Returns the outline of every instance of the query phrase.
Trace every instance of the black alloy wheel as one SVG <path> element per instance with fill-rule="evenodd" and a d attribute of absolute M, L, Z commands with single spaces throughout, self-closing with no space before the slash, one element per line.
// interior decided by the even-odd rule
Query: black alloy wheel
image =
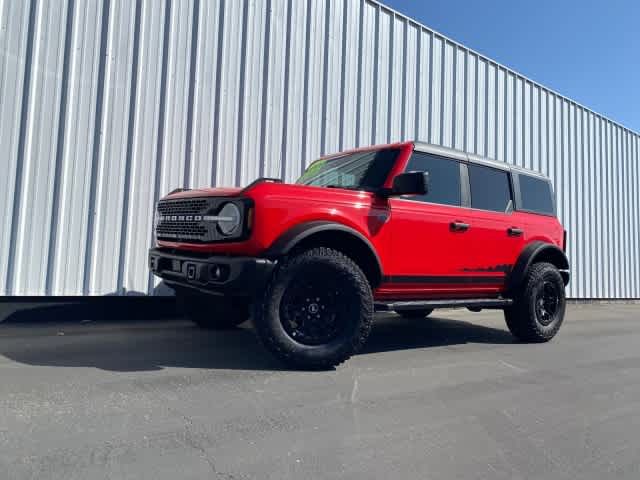
<path fill-rule="evenodd" d="M 294 279 L 285 292 L 281 301 L 280 314 L 282 324 L 286 332 L 298 342 L 307 345 L 319 345 L 328 343 L 338 337 L 348 321 L 348 316 L 353 314 L 344 293 L 349 291 L 349 285 L 345 285 L 344 279 L 330 286 L 320 280 L 327 272 L 317 271 L 309 275 L 316 278 L 307 278 L 306 274 Z"/>
<path fill-rule="evenodd" d="M 253 319 L 256 333 L 267 349 L 289 366 L 305 369 L 323 369 L 333 367 L 343 362 L 361 349 L 370 333 L 373 316 L 373 298 L 371 288 L 366 277 L 358 265 L 350 258 L 341 252 L 325 247 L 316 247 L 293 255 L 282 260 L 266 289 L 262 300 L 255 303 Z"/>
<path fill-rule="evenodd" d="M 537 291 L 535 300 L 536 304 L 535 308 L 538 321 L 543 325 L 546 326 L 550 325 L 555 319 L 558 312 L 559 302 L 559 295 L 557 291 L 556 286 L 553 282 L 548 281 L 544 281 L 541 286 Z"/>
<path fill-rule="evenodd" d="M 521 341 L 530 342 L 546 342 L 552 339 L 558 332 L 563 322 L 566 308 L 565 287 L 563 279 L 555 265 L 545 262 L 540 262 L 531 266 L 524 279 L 520 291 L 513 297 L 514 304 L 504 310 L 505 319 L 508 327 L 512 334 Z"/>

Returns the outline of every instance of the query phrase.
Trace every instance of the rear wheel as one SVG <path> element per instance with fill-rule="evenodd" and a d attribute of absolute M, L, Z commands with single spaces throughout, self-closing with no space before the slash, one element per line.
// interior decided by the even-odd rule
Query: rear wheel
<path fill-rule="evenodd" d="M 545 342 L 551 340 L 557 333 L 564 319 L 566 303 L 564 282 L 559 272 L 555 266 L 549 263 L 541 262 L 533 265 L 529 270 L 524 280 L 522 290 L 514 299 L 514 304 L 504 312 L 507 325 L 512 334 L 521 341 L 530 342 Z"/>
<path fill-rule="evenodd" d="M 373 314 L 373 302 L 371 289 L 364 274 L 355 262 L 340 252 L 329 248 L 319 247 L 301 253 L 283 261 L 275 273 L 261 302 L 256 302 L 254 322 L 257 335 L 265 346 L 284 363 L 297 368 L 323 369 L 338 365 L 360 350 L 369 335 Z"/>
<path fill-rule="evenodd" d="M 419 310 L 412 310 L 396 311 L 397 314 L 404 318 L 409 319 L 417 319 L 424 318 L 430 315 L 433 311 L 433 309 L 421 309 Z"/>
<path fill-rule="evenodd" d="M 250 310 L 248 301 L 237 298 L 219 297 L 211 295 L 201 294 L 181 291 L 177 291 L 176 294 L 179 307 L 186 317 L 202 328 L 219 330 L 232 328 L 246 321 L 249 317 Z"/>

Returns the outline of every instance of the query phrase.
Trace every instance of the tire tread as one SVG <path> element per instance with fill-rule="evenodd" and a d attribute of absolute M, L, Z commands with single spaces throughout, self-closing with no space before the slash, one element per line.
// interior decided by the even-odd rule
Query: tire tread
<path fill-rule="evenodd" d="M 297 368 L 310 369 L 325 369 L 337 366 L 342 363 L 361 350 L 371 332 L 373 312 L 373 304 L 371 288 L 362 270 L 352 259 L 341 252 L 327 247 L 315 247 L 283 260 L 274 273 L 265 290 L 263 301 L 255 302 L 254 325 L 258 338 L 269 351 L 286 364 Z M 274 335 L 265 319 L 266 316 L 276 314 L 268 309 L 279 308 L 272 300 L 283 279 L 291 274 L 306 263 L 317 261 L 319 257 L 337 267 L 337 271 L 353 280 L 361 298 L 361 308 L 359 314 L 357 333 L 334 354 L 323 358 L 310 359 L 296 354 L 295 350 L 279 340 Z"/>
<path fill-rule="evenodd" d="M 545 262 L 540 262 L 532 265 L 527 273 L 524 283 L 519 293 L 514 300 L 514 304 L 504 310 L 505 321 L 511 333 L 521 341 L 533 343 L 540 343 L 549 341 L 556 335 L 563 321 L 565 304 L 564 289 L 561 300 L 562 304 L 562 311 L 560 315 L 560 319 L 553 324 L 551 328 L 544 328 L 537 320 L 531 305 L 531 296 L 536 285 L 547 275 L 555 275 L 555 281 L 560 283 L 564 288 L 564 284 L 561 276 L 556 267 L 552 264 Z"/>

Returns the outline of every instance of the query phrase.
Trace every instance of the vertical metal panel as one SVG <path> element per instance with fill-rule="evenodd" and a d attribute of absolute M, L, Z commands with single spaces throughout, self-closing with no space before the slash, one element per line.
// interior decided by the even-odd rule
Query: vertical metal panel
<path fill-rule="evenodd" d="M 477 152 L 490 158 L 496 158 L 496 136 L 497 128 L 496 124 L 497 120 L 496 115 L 497 108 L 496 91 L 496 69 L 494 65 L 483 60 L 478 60 L 479 72 L 486 72 L 481 78 L 484 78 L 484 95 L 481 104 L 484 109 L 484 116 L 478 118 L 478 137 L 480 145 L 484 144 L 484 148 L 481 147 Z M 478 114 L 483 110 L 478 106 Z"/>
<path fill-rule="evenodd" d="M 374 115 L 373 119 L 374 123 L 372 143 L 384 143 L 389 141 L 389 116 L 388 112 L 389 106 L 389 98 L 392 92 L 392 84 L 390 84 L 393 58 L 392 56 L 393 42 L 393 16 L 385 9 L 378 8 L 377 13 L 377 37 L 376 39 L 377 51 L 374 50 L 376 65 L 374 72 L 374 82 L 375 86 L 374 97 L 377 101 L 373 101 Z"/>
<path fill-rule="evenodd" d="M 405 47 L 404 42 L 406 25 L 402 18 L 393 16 L 391 22 L 391 43 L 389 55 L 389 87 L 390 93 L 388 99 L 388 131 L 387 142 L 400 141 L 401 137 L 403 118 L 403 108 L 404 103 L 403 94 L 403 89 L 405 85 Z"/>
<path fill-rule="evenodd" d="M 454 53 L 455 59 L 454 61 L 455 75 L 453 80 L 454 84 L 454 112 L 452 140 L 452 145 L 459 150 L 465 150 L 465 144 L 464 140 L 465 134 L 465 103 L 466 87 L 465 83 L 466 73 L 466 51 L 460 48 L 455 48 Z"/>
<path fill-rule="evenodd" d="M 568 252 L 574 276 L 568 295 L 583 298 L 640 298 L 640 189 L 639 185 L 640 135 L 631 131 L 372 0 L 85 0 L 0 2 L 0 149 L 3 153 L 0 181 L 0 295 L 85 295 L 161 293 L 146 267 L 146 252 L 152 241 L 153 203 L 173 187 L 246 184 L 260 175 L 296 179 L 303 167 L 319 155 L 352 147 L 411 138 L 449 146 L 542 171 L 551 178 L 557 195 L 558 214 L 569 232 Z"/>
<path fill-rule="evenodd" d="M 284 111 L 286 119 L 283 126 L 282 137 L 283 158 L 282 175 L 288 178 L 296 178 L 300 173 L 302 162 L 304 158 L 304 153 L 302 141 L 303 137 L 303 117 L 306 95 L 305 91 L 306 65 L 307 20 L 307 2 L 289 0 L 288 37 L 288 44 L 286 48 L 287 57 L 285 65 L 286 73 L 286 89 Z"/>
<path fill-rule="evenodd" d="M 23 2 L 4 2 L 0 11 L 0 148 L 2 154 L 2 165 L 3 175 L 0 175 L 0 200 L 2 207 L 2 220 L 0 224 L 0 292 L 10 293 L 13 289 L 13 277 L 10 273 L 14 267 L 9 263 L 15 261 L 10 257 L 12 249 L 11 245 L 15 242 L 14 233 L 16 219 L 14 214 L 20 208 L 18 204 L 20 193 L 17 189 L 17 181 L 21 174 L 22 166 L 21 139 L 25 135 L 21 132 L 22 118 L 27 107 L 32 54 L 34 19 L 36 5 Z"/>
<path fill-rule="evenodd" d="M 36 6 L 33 42 L 33 51 L 28 98 L 23 114 L 25 119 L 23 134 L 23 149 L 18 160 L 22 162 L 20 175 L 17 179 L 15 204 L 19 205 L 13 220 L 14 239 L 10 246 L 9 268 L 13 275 L 11 288 L 14 294 L 31 295 L 46 290 L 46 267 L 48 260 L 55 181 L 61 101 L 66 83 L 64 64 L 65 43 L 68 38 L 66 34 L 66 21 L 69 4 L 53 5 L 43 1 Z"/>
<path fill-rule="evenodd" d="M 419 27 L 412 23 L 405 23 L 404 50 L 403 60 L 404 66 L 404 81 L 400 101 L 402 105 L 401 118 L 401 129 L 399 138 L 417 138 L 416 117 L 421 114 L 417 109 L 417 105 L 419 101 L 418 90 L 418 83 L 419 77 L 417 72 L 419 67 L 418 59 L 417 44 L 419 32 Z"/>
<path fill-rule="evenodd" d="M 137 69 L 134 73 L 137 84 L 131 132 L 130 187 L 128 212 L 124 212 L 123 225 L 125 230 L 124 259 L 119 277 L 118 291 L 122 294 L 130 292 L 146 292 L 149 282 L 147 267 L 140 260 L 146 254 L 146 243 L 150 241 L 153 215 L 153 203 L 157 194 L 155 190 L 155 178 L 159 178 L 161 166 L 157 139 L 161 130 L 162 92 L 163 39 L 169 35 L 169 29 L 165 30 L 165 22 L 170 11 L 165 4 L 159 9 L 153 0 L 145 0 L 141 6 L 139 32 Z M 195 184 L 194 179 L 211 177 L 212 166 L 210 161 L 213 144 L 211 136 L 204 134 L 203 130 L 210 132 L 212 118 L 203 114 L 203 110 L 210 106 L 214 100 L 208 89 L 215 80 L 215 61 L 205 65 L 198 54 L 196 68 L 191 149 L 191 168 L 186 183 Z M 201 27 L 204 21 L 215 25 L 218 17 L 218 11 L 203 4 L 198 27 L 198 45 L 218 40 Z"/>
<path fill-rule="evenodd" d="M 463 129 L 464 141 L 464 150 L 476 153 L 476 138 L 477 134 L 476 117 L 476 109 L 478 101 L 478 83 L 477 56 L 466 52 L 466 58 L 467 70 L 465 79 L 466 87 L 465 120 Z"/>
<path fill-rule="evenodd" d="M 324 96 L 322 101 L 323 111 L 322 118 L 323 124 L 322 129 L 321 152 L 326 153 L 334 152 L 339 150 L 341 115 L 341 106 L 343 102 L 342 93 L 342 75 L 344 50 L 342 45 L 343 37 L 344 20 L 343 16 L 345 0 L 331 0 L 328 4 L 326 15 L 326 31 L 325 36 L 326 40 L 324 51 L 326 64 L 324 69 L 323 88 Z"/>
<path fill-rule="evenodd" d="M 377 81 L 375 50 L 377 36 L 377 6 L 367 2 L 363 2 L 361 25 L 362 26 L 360 34 L 362 41 L 361 45 L 362 49 L 360 61 L 360 68 L 358 106 L 359 107 L 356 114 L 357 122 L 357 126 L 356 145 L 362 145 L 368 143 L 373 137 L 374 112 L 375 106 L 373 100 L 377 87 L 376 79 Z"/>
<path fill-rule="evenodd" d="M 455 106 L 454 102 L 455 82 L 455 46 L 447 40 L 444 44 L 443 55 L 443 69 L 442 76 L 443 80 L 442 97 L 442 109 L 441 114 L 442 118 L 441 127 L 441 134 L 440 143 L 445 146 L 450 147 L 454 147 L 452 142 Z"/>
<path fill-rule="evenodd" d="M 513 144 L 513 162 L 519 166 L 524 166 L 524 160 L 523 155 L 525 138 L 524 137 L 524 128 L 523 124 L 524 114 L 524 87 L 522 79 L 516 77 L 514 78 L 513 101 L 513 134 L 512 138 Z"/>
<path fill-rule="evenodd" d="M 495 92 L 496 97 L 495 102 L 495 148 L 496 150 L 495 159 L 505 161 L 505 105 L 506 101 L 505 78 L 506 77 L 504 69 L 496 67 L 496 88 Z M 487 128 L 491 128 L 490 124 Z"/>
<path fill-rule="evenodd" d="M 442 37 L 432 34 L 432 41 L 431 68 L 431 97 L 430 101 L 431 105 L 430 118 L 430 135 L 429 142 L 436 144 L 441 143 L 442 120 L 442 72 L 444 43 Z"/>
<path fill-rule="evenodd" d="M 261 154 L 260 148 L 262 139 L 261 122 L 263 111 L 267 106 L 263 102 L 262 92 L 266 89 L 263 66 L 266 48 L 265 41 L 266 24 L 265 7 L 266 0 L 254 0 L 246 2 L 242 39 L 242 49 L 240 73 L 240 85 L 238 111 L 237 146 L 233 184 L 245 184 L 248 178 L 256 178 L 260 175 L 258 162 L 240 162 L 239 158 L 259 158 Z"/>
<path fill-rule="evenodd" d="M 429 133 L 430 123 L 429 123 L 431 108 L 431 90 L 432 66 L 431 62 L 432 52 L 432 33 L 423 30 L 419 34 L 419 55 L 417 63 L 419 70 L 418 80 L 419 84 L 419 90 L 417 98 L 417 127 L 416 138 L 429 139 Z"/>
<path fill-rule="evenodd" d="M 530 122 L 530 144 L 527 152 L 529 156 L 528 161 L 529 168 L 532 168 L 540 172 L 540 159 L 541 155 L 540 150 L 541 139 L 540 126 L 540 107 L 539 90 L 536 86 L 531 86 L 530 91 L 530 115 L 528 119 Z"/>

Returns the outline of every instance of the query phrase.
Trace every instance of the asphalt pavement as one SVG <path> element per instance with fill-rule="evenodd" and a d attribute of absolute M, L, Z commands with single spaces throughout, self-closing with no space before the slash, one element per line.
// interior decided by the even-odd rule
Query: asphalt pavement
<path fill-rule="evenodd" d="M 26 311 L 2 305 L 7 321 L 0 324 L 0 479 L 321 479 L 330 478 L 353 479 L 634 479 L 640 478 L 640 305 L 572 306 L 558 338 L 544 345 L 517 344 L 505 328 L 501 312 L 436 311 L 428 320 L 407 320 L 391 315 L 379 316 L 365 351 L 332 372 L 302 372 L 285 370 L 259 345 L 248 325 L 228 332 L 203 332 L 167 310 L 154 313 L 144 309 L 121 308 L 114 311 L 70 305 L 36 305 Z"/>

